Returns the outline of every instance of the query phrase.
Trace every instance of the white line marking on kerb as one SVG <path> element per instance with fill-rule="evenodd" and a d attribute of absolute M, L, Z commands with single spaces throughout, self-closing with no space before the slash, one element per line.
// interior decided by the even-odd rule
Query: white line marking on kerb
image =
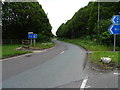
<path fill-rule="evenodd" d="M 120 73 L 113 73 L 116 75 L 120 75 Z"/>
<path fill-rule="evenodd" d="M 86 85 L 88 80 L 88 77 L 86 77 L 83 81 L 81 86 L 80 89 L 80 90 L 85 88 Z"/>
<path fill-rule="evenodd" d="M 63 54 L 65 52 L 63 51 L 59 54 Z"/>
<path fill-rule="evenodd" d="M 92 86 L 87 86 L 84 88 L 90 88 Z"/>
<path fill-rule="evenodd" d="M 30 53 L 22 55 L 9 58 L 5 59 L 0 59 L 0 62 L 7 61 L 11 59 L 13 59 L 25 56 L 33 54 L 34 53 Z"/>

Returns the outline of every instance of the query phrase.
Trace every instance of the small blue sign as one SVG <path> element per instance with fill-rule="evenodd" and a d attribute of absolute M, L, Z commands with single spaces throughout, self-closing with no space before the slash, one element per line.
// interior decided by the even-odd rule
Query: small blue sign
<path fill-rule="evenodd" d="M 120 24 L 120 15 L 117 15 L 113 16 L 111 20 L 113 24 Z"/>
<path fill-rule="evenodd" d="M 28 38 L 32 38 L 30 39 L 34 38 L 37 38 L 37 34 L 28 34 Z"/>
<path fill-rule="evenodd" d="M 33 38 L 37 38 L 37 34 L 33 34 Z"/>
<path fill-rule="evenodd" d="M 111 34 L 120 34 L 120 25 L 111 25 L 108 29 L 108 30 L 110 33 Z"/>

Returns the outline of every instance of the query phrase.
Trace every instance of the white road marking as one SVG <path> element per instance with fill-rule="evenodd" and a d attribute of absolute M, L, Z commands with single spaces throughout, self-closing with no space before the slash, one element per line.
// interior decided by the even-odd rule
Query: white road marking
<path fill-rule="evenodd" d="M 63 54 L 65 52 L 63 51 L 59 54 Z"/>
<path fill-rule="evenodd" d="M 80 89 L 80 90 L 85 88 L 86 85 L 88 80 L 88 77 L 86 77 L 83 81 L 81 86 Z"/>
<path fill-rule="evenodd" d="M 120 73 L 113 73 L 116 75 L 120 75 Z"/>
<path fill-rule="evenodd" d="M 25 56 L 30 55 L 34 53 L 46 52 L 47 50 L 52 49 L 56 46 L 56 44 L 54 47 L 40 51 L 34 51 L 31 53 L 26 54 L 22 55 L 16 56 L 9 58 L 4 59 L 0 59 L 0 62 L 7 61 L 11 59 L 13 59 Z"/>
<path fill-rule="evenodd" d="M 37 51 L 33 51 L 33 53 L 38 53 L 43 52 L 39 50 L 35 50 Z"/>
<path fill-rule="evenodd" d="M 90 88 L 92 86 L 87 86 L 84 88 Z"/>
<path fill-rule="evenodd" d="M 8 60 L 17 58 L 29 55 L 33 54 L 34 53 L 30 53 L 22 55 L 12 57 L 10 58 L 4 59 L 0 59 L 0 62 L 4 61 L 8 61 Z"/>

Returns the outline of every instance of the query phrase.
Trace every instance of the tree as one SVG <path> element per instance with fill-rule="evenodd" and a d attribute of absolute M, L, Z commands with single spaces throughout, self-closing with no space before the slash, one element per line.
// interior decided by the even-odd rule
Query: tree
<path fill-rule="evenodd" d="M 79 9 L 69 21 L 64 24 L 61 25 L 58 29 L 57 33 L 56 33 L 58 37 L 62 38 L 62 37 L 71 39 L 72 38 L 82 38 L 89 37 L 90 40 L 96 39 L 98 43 L 105 44 L 109 44 L 109 45 L 113 43 L 113 38 L 112 36 L 114 35 L 110 35 L 109 31 L 108 33 L 108 28 L 111 23 L 110 18 L 111 20 L 112 16 L 118 14 L 120 11 L 120 2 L 100 2 L 100 15 L 99 30 L 98 27 L 98 2 L 90 2 L 88 5 L 83 8 Z M 116 45 L 120 45 L 120 40 L 119 42 L 120 36 L 119 34 L 117 37 L 118 44 Z"/>
<path fill-rule="evenodd" d="M 18 2 L 20 3 L 16 2 L 4 2 L 2 6 L 3 8 L 2 20 L 3 26 L 3 32 L 2 30 L 3 35 L 3 39 L 27 39 L 27 36 L 28 32 L 33 32 L 37 34 L 41 34 L 42 37 L 44 37 L 44 36 L 48 38 L 47 41 L 49 38 L 49 41 L 51 36 L 52 36 L 51 28 L 52 30 L 52 28 L 47 17 L 47 16 L 42 8 L 42 6 L 37 2 Z M 43 38 L 44 39 L 46 40 L 47 39 Z"/>

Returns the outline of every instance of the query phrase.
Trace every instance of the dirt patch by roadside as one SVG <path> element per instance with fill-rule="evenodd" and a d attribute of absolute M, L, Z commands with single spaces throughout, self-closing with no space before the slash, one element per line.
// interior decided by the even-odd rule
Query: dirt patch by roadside
<path fill-rule="evenodd" d="M 44 50 L 38 47 L 19 47 L 15 49 L 18 50 L 23 51 L 27 51 L 40 50 Z"/>
<path fill-rule="evenodd" d="M 89 67 L 94 70 L 102 72 L 106 72 L 115 70 L 116 69 L 120 69 L 120 68 L 114 67 L 113 65 L 113 67 L 109 65 L 100 65 L 89 61 L 88 64 L 89 62 Z"/>

